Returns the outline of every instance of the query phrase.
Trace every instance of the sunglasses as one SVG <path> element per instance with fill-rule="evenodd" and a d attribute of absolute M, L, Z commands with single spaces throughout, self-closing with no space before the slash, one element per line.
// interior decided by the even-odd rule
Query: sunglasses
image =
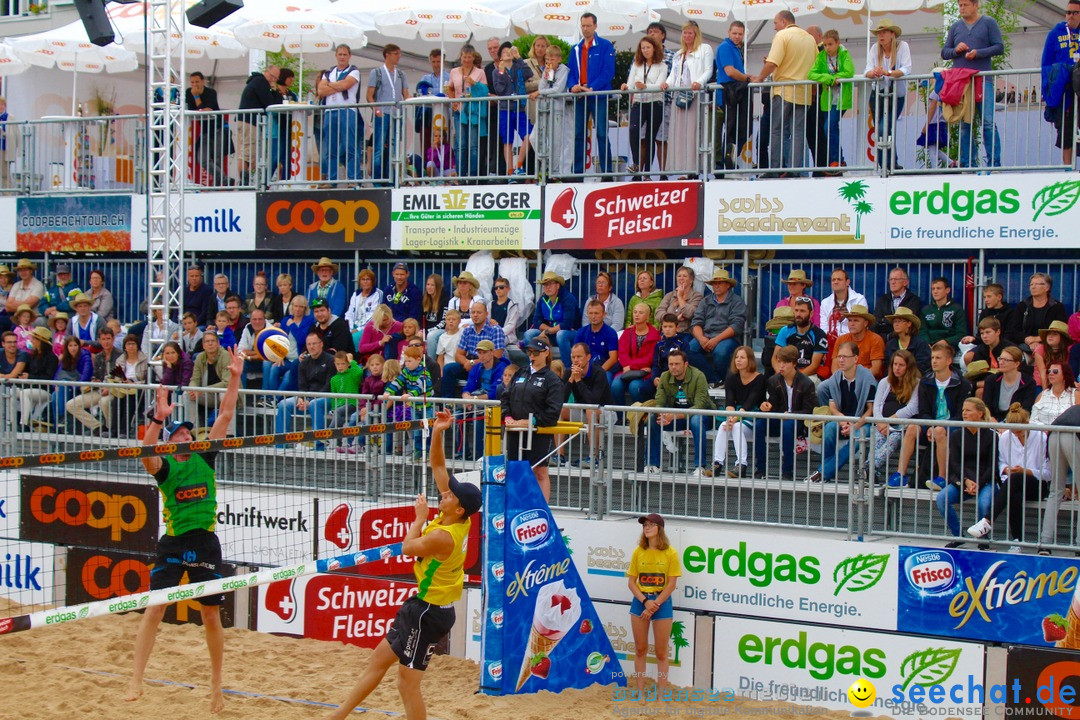
<path fill-rule="evenodd" d="M 812 304 L 812 299 L 808 296 L 799 296 L 794 298 L 795 302 L 808 303 Z"/>
<path fill-rule="evenodd" d="M 1060 374 L 1062 371 L 1058 368 L 1052 368 L 1047 371 L 1050 375 Z"/>
<path fill-rule="evenodd" d="M 506 285 L 496 285 L 493 287 L 497 290 L 502 289 L 506 289 L 509 287 Z"/>

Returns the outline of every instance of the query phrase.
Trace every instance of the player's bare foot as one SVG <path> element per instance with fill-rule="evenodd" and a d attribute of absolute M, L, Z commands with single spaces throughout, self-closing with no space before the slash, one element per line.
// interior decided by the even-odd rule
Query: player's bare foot
<path fill-rule="evenodd" d="M 220 712 L 224 709 L 224 698 L 220 689 L 211 690 L 210 705 L 210 711 L 212 714 L 216 714 Z"/>
<path fill-rule="evenodd" d="M 129 685 L 128 691 L 124 697 L 124 700 L 130 702 L 140 699 L 142 695 L 142 689 L 141 682 L 139 683 L 132 681 Z"/>

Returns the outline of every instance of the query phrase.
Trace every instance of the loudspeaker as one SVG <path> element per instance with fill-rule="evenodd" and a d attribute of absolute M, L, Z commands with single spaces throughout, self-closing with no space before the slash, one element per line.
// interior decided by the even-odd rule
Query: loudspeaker
<path fill-rule="evenodd" d="M 74 0 L 74 4 L 82 21 L 88 37 L 93 44 L 100 46 L 105 46 L 115 41 L 115 35 L 112 29 L 110 20 L 106 12 L 103 0 Z"/>
<path fill-rule="evenodd" d="M 190 7 L 187 12 L 187 19 L 190 24 L 204 28 L 208 28 L 224 18 L 230 15 L 243 7 L 243 0 L 204 0 Z"/>

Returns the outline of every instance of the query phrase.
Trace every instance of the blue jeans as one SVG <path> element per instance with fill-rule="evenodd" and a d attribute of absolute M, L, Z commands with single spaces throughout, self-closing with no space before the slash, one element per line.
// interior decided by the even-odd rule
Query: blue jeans
<path fill-rule="evenodd" d="M 292 396 L 285 399 L 278 404 L 275 422 L 275 433 L 282 433 L 289 432 L 292 418 L 296 411 L 298 397 Z M 306 412 L 311 417 L 312 429 L 317 430 L 325 429 L 326 425 L 327 403 L 327 398 L 316 398 L 309 401 Z M 320 450 L 325 447 L 324 443 L 318 441 L 315 448 Z M 285 448 L 285 444 L 279 444 L 278 448 Z"/>
<path fill-rule="evenodd" d="M 823 435 L 822 464 L 820 470 L 824 480 L 831 480 L 835 478 L 839 470 L 846 466 L 849 460 L 851 446 L 855 438 L 867 436 L 872 426 L 868 424 L 864 425 L 848 438 L 840 438 L 840 422 L 828 422 L 824 424 Z"/>
<path fill-rule="evenodd" d="M 576 332 L 569 330 L 560 330 L 557 334 L 546 333 L 546 337 L 550 344 L 558 348 L 560 353 L 560 358 L 565 364 L 570 362 L 570 354 Z M 525 332 L 524 339 L 526 343 L 540 335 L 542 331 L 535 329 L 530 329 Z"/>
<path fill-rule="evenodd" d="M 454 138 L 454 148 L 460 176 L 479 176 L 479 164 L 480 126 L 461 122 L 463 111 L 460 111 L 453 116 Z"/>
<path fill-rule="evenodd" d="M 279 391 L 295 391 L 298 387 L 298 380 L 297 375 L 299 360 L 290 361 L 286 360 L 280 367 L 264 360 L 263 367 L 263 389 Z"/>
<path fill-rule="evenodd" d="M 661 466 L 661 453 L 662 431 L 681 431 L 689 427 L 692 437 L 694 460 L 694 467 L 703 467 L 704 461 L 704 435 L 703 428 L 707 429 L 703 422 L 706 418 L 700 415 L 693 415 L 686 419 L 677 419 L 666 426 L 661 426 L 656 423 L 657 415 L 650 414 L 646 416 L 649 428 L 648 465 Z"/>
<path fill-rule="evenodd" d="M 954 536 L 960 536 L 960 521 L 953 506 L 960 501 L 968 499 L 969 496 L 962 495 L 961 488 L 954 484 L 949 484 L 939 492 L 936 501 L 939 512 L 945 519 L 950 533 Z M 977 513 L 974 520 L 985 517 L 991 517 L 993 502 L 997 489 L 995 483 L 989 483 L 978 490 L 976 497 L 977 507 Z"/>
<path fill-rule="evenodd" d="M 730 368 L 731 359 L 738 345 L 737 340 L 733 337 L 719 342 L 709 354 L 711 358 L 706 356 L 706 352 L 697 339 L 691 340 L 689 347 L 691 364 L 704 372 L 709 383 L 715 383 L 725 378 Z"/>
<path fill-rule="evenodd" d="M 456 362 L 448 362 L 444 364 L 442 375 L 441 396 L 448 398 L 461 398 L 461 389 L 458 383 L 467 377 L 468 373 L 462 365 Z"/>
<path fill-rule="evenodd" d="M 802 421 L 771 419 L 766 421 L 754 420 L 754 446 L 755 468 L 758 472 L 766 471 L 767 451 L 767 437 L 775 437 L 778 433 L 781 438 L 781 463 L 780 472 L 783 477 L 790 478 L 794 473 L 794 456 L 797 423 Z"/>
<path fill-rule="evenodd" d="M 62 386 L 52 391 L 50 400 L 51 412 L 51 419 L 53 424 L 57 429 L 62 427 L 65 414 L 65 406 L 68 400 L 72 399 L 75 394 L 76 388 L 69 386 Z"/>
<path fill-rule="evenodd" d="M 373 154 L 372 175 L 374 179 L 386 179 L 390 178 L 391 138 L 392 132 L 391 117 L 384 109 L 382 115 L 376 115 L 373 119 Z"/>
<path fill-rule="evenodd" d="M 643 402 L 655 396 L 655 388 L 652 381 L 652 376 L 647 374 L 644 378 L 626 381 L 621 373 L 610 382 L 613 405 L 631 405 L 636 402 Z M 625 397 L 629 392 L 629 400 Z"/>
<path fill-rule="evenodd" d="M 994 121 L 995 103 L 995 86 L 992 77 L 984 77 L 984 82 L 982 102 L 976 104 L 975 110 L 976 116 L 981 116 L 981 138 L 988 167 L 1001 167 L 1001 140 Z M 960 149 L 959 166 L 964 167 L 971 167 L 973 143 L 972 130 L 972 123 L 961 122 L 960 135 Z"/>
<path fill-rule="evenodd" d="M 841 150 L 840 121 L 842 112 L 837 104 L 829 107 L 826 116 L 826 137 L 828 148 L 828 160 L 830 164 L 840 164 L 844 162 Z"/>
<path fill-rule="evenodd" d="M 320 163 L 321 177 L 325 180 L 336 180 L 338 176 L 338 169 L 344 159 L 347 179 L 354 180 L 360 177 L 360 166 L 357 149 L 358 125 L 358 112 L 350 108 L 326 109 L 323 118 L 321 133 L 322 138 Z"/>
<path fill-rule="evenodd" d="M 610 147 L 608 140 L 608 96 L 586 93 L 584 97 L 580 97 L 574 100 L 574 110 L 575 124 L 573 173 L 582 175 L 585 171 L 585 155 L 588 137 L 588 118 L 593 119 L 598 147 L 601 172 L 608 175 L 611 171 Z"/>

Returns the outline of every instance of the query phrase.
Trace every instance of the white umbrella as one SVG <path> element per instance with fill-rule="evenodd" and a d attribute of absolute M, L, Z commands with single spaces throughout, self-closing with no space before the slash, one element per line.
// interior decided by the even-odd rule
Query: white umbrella
<path fill-rule="evenodd" d="M 238 58 L 246 54 L 247 49 L 238 42 L 231 31 L 215 27 L 204 28 L 187 24 L 183 16 L 184 8 L 177 4 L 170 36 L 171 48 L 176 49 L 183 47 L 187 59 L 209 58 L 213 60 Z M 106 9 L 122 46 L 133 51 L 145 53 L 145 23 L 148 3 L 107 4 Z M 76 21 L 74 25 L 81 26 L 81 21 Z"/>
<path fill-rule="evenodd" d="M 135 70 L 138 66 L 135 53 L 113 43 L 103 47 L 91 44 L 81 23 L 74 23 L 46 32 L 8 39 L 18 56 L 28 63 L 47 68 L 55 67 L 73 72 L 72 101 L 72 116 L 76 114 L 76 99 L 77 79 L 79 72 L 103 73 L 117 73 Z"/>
<path fill-rule="evenodd" d="M 667 7 L 677 11 L 689 19 L 697 21 L 708 21 L 725 23 L 737 19 L 744 22 L 770 20 L 780 11 L 787 10 L 791 12 L 797 17 L 804 16 L 822 11 L 824 6 L 818 0 L 754 0 L 750 2 L 746 0 L 666 0 Z"/>
<path fill-rule="evenodd" d="M 649 23 L 659 19 L 659 14 L 650 10 L 646 0 L 534 0 L 512 12 L 511 21 L 517 26 L 537 35 L 576 36 L 580 35 L 580 16 L 588 11 L 597 16 L 597 34 L 602 37 L 620 36 L 632 32 L 643 32 Z"/>
<path fill-rule="evenodd" d="M 29 68 L 29 64 L 20 58 L 9 44 L 5 43 L 0 43 L 0 76 L 12 76 L 24 72 Z"/>

